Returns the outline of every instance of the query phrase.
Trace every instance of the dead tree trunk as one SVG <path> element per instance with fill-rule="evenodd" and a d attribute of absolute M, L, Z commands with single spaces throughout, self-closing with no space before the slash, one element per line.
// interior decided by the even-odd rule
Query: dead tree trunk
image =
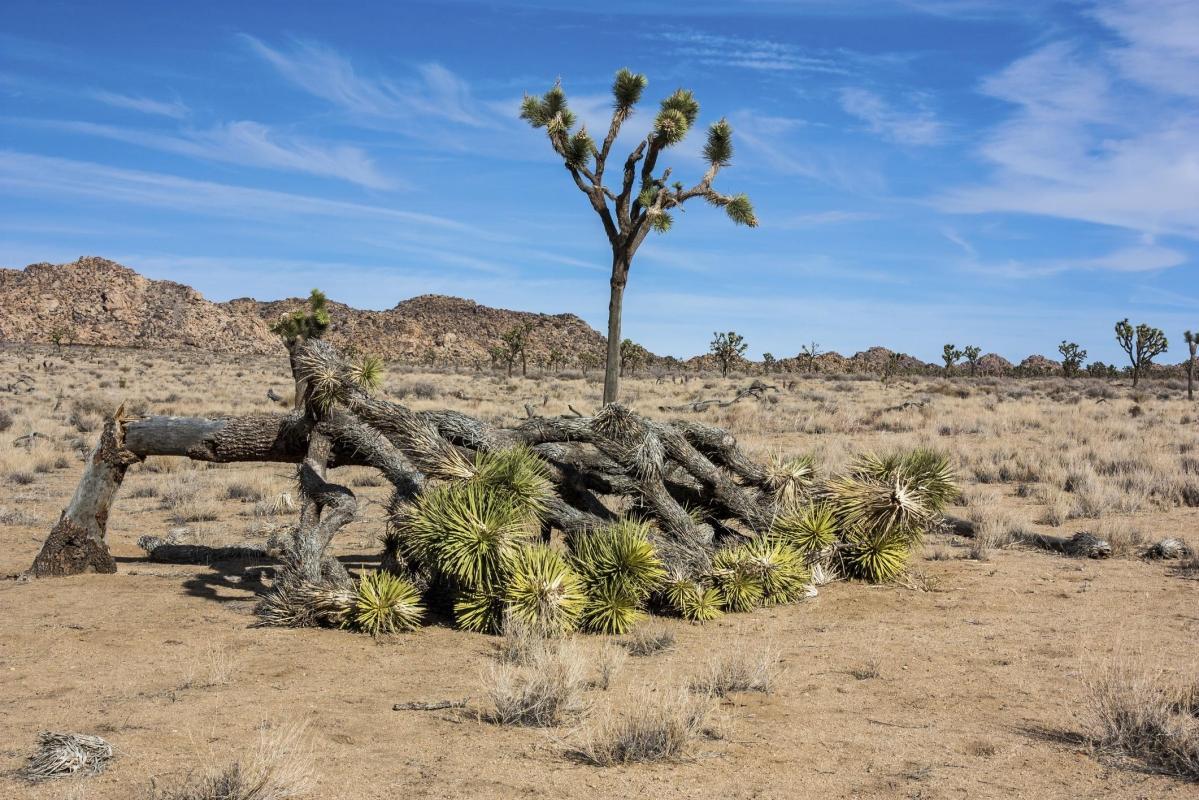
<path fill-rule="evenodd" d="M 129 465 L 141 460 L 140 456 L 128 450 L 124 445 L 123 410 L 118 410 L 105 424 L 99 441 L 88 458 L 84 473 L 73 497 L 41 549 L 32 566 L 31 573 L 37 577 L 73 575 L 87 572 L 115 573 L 116 567 L 106 543 L 106 527 L 111 506 Z"/>
<path fill-rule="evenodd" d="M 333 383 L 333 398 L 320 414 L 304 409 L 284 414 L 209 419 L 162 417 L 111 420 L 88 465 L 75 498 L 38 557 L 34 575 L 67 574 L 87 568 L 114 571 L 103 540 L 109 507 L 126 467 L 147 456 L 177 456 L 212 462 L 259 461 L 297 463 L 304 503 L 297 532 L 284 548 L 284 569 L 305 581 L 343 583 L 349 578 L 340 564 L 324 555 L 335 533 L 355 516 L 357 503 L 352 491 L 329 480 L 328 471 L 349 464 L 376 468 L 393 485 L 393 507 L 420 494 L 427 478 L 456 481 L 474 476 L 474 454 L 525 445 L 544 460 L 557 491 L 548 499 L 545 523 L 572 536 L 581 536 L 617 518 L 608 497 L 629 497 L 657 521 L 657 546 L 668 566 L 688 574 L 706 570 L 711 550 L 726 536 L 750 536 L 767 531 L 775 511 L 763 468 L 745 456 L 728 432 L 693 422 L 651 422 L 614 403 L 595 416 L 534 417 L 504 429 L 455 411 L 418 412 L 360 390 L 352 381 L 349 365 L 327 343 L 308 342 L 296 359 L 298 377 L 311 387 L 316 374 L 325 390 Z"/>

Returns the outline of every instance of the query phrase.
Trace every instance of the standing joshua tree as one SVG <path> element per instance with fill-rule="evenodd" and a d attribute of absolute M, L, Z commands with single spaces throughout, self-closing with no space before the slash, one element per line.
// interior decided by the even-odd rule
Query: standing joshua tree
<path fill-rule="evenodd" d="M 962 349 L 961 354 L 965 359 L 969 365 L 971 377 L 975 377 L 977 373 L 977 368 L 979 360 L 981 356 L 981 348 L 977 346 L 969 345 Z"/>
<path fill-rule="evenodd" d="M 516 326 L 501 334 L 504 360 L 507 368 L 507 375 L 511 377 L 515 360 L 519 357 L 521 364 L 522 376 L 527 377 L 528 336 L 532 329 L 532 325 L 527 323 Z"/>
<path fill-rule="evenodd" d="M 800 356 L 804 362 L 805 372 L 810 373 L 815 370 L 815 359 L 820 353 L 820 345 L 813 340 L 810 344 L 801 346 L 801 351 Z"/>
<path fill-rule="evenodd" d="M 714 338 L 710 345 L 710 351 L 720 363 L 722 375 L 727 375 L 729 369 L 746 351 L 748 347 L 742 336 L 734 331 L 730 331 L 726 333 L 714 332 Z"/>
<path fill-rule="evenodd" d="M 1194 395 L 1193 391 L 1194 373 L 1197 346 L 1199 348 L 1199 337 L 1189 330 L 1184 333 L 1185 342 L 1187 343 L 1189 352 L 1186 369 L 1187 373 L 1187 392 L 1188 400 L 1194 400 Z"/>
<path fill-rule="evenodd" d="M 584 351 L 578 355 L 577 361 L 581 370 L 583 377 L 587 377 L 588 370 L 597 366 L 601 363 L 601 358 L 596 354 L 590 351 Z"/>
<path fill-rule="evenodd" d="M 1076 376 L 1079 372 L 1082 364 L 1085 360 L 1087 356 L 1087 351 L 1081 348 L 1078 344 L 1062 340 L 1058 347 L 1058 351 L 1062 357 L 1062 363 L 1063 375 L 1068 378 Z"/>
<path fill-rule="evenodd" d="M 763 352 L 763 373 L 769 375 L 776 367 L 776 359 L 771 352 Z"/>
<path fill-rule="evenodd" d="M 1152 365 L 1153 358 L 1165 352 L 1168 347 L 1167 339 L 1161 330 L 1142 323 L 1134 328 L 1126 318 L 1115 325 L 1115 330 L 1117 341 L 1128 356 L 1131 362 L 1134 389 L 1138 384 L 1141 374 Z"/>
<path fill-rule="evenodd" d="M 951 374 L 954 365 L 964 354 L 962 350 L 958 349 L 952 344 L 945 344 L 943 350 L 943 355 L 944 367 L 946 374 Z"/>
<path fill-rule="evenodd" d="M 629 339 L 624 339 L 621 343 L 619 350 L 619 376 L 624 377 L 627 368 L 629 375 L 633 374 L 637 367 L 645 363 L 649 355 L 649 350 Z"/>
<path fill-rule="evenodd" d="M 612 88 L 614 106 L 607 134 L 598 147 L 584 127 L 574 130 L 576 119 L 559 84 L 541 96 L 525 96 L 520 116 L 536 128 L 545 128 L 553 150 L 561 157 L 577 188 L 586 195 L 601 220 L 612 251 L 606 369 L 603 404 L 616 402 L 619 391 L 622 301 L 633 257 L 651 229 L 663 233 L 672 226 L 671 210 L 696 197 L 723 208 L 735 223 L 755 227 L 759 224 L 747 195 L 723 195 L 711 188 L 718 171 L 732 162 L 732 126 L 723 118 L 709 127 L 703 154 L 709 166 L 700 181 L 688 189 L 680 182 L 670 183 L 671 167 L 655 174 L 662 151 L 681 142 L 698 118 L 699 107 L 690 90 L 679 89 L 662 101 L 649 133 L 625 159 L 619 184 L 611 188 L 603 182 L 610 152 L 623 124 L 630 117 L 647 84 L 646 76 L 623 69 L 617 72 Z"/>

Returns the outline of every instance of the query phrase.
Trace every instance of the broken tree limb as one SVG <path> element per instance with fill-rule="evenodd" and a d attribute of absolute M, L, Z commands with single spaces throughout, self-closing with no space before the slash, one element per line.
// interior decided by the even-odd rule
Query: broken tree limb
<path fill-rule="evenodd" d="M 660 411 L 689 411 L 697 413 L 704 411 L 711 407 L 721 408 L 730 406 L 747 398 L 751 398 L 759 400 L 763 399 L 769 390 L 778 391 L 776 386 L 764 384 L 762 381 L 755 379 L 750 385 L 737 391 L 733 398 L 728 400 L 712 399 L 699 400 L 694 402 L 677 406 L 659 406 Z"/>
<path fill-rule="evenodd" d="M 38 577 L 72 575 L 88 572 L 115 573 L 116 567 L 106 543 L 106 527 L 111 507 L 129 466 L 141 460 L 141 456 L 124 447 L 123 407 L 106 421 L 99 441 L 87 459 L 83 475 L 72 499 L 51 532 L 33 563 L 31 573 Z"/>
<path fill-rule="evenodd" d="M 268 548 L 265 549 L 241 545 L 217 547 L 172 542 L 157 536 L 141 536 L 136 544 L 146 553 L 149 560 L 154 562 L 176 564 L 207 564 L 226 561 L 239 561 L 276 560 L 281 554 L 281 550 Z"/>

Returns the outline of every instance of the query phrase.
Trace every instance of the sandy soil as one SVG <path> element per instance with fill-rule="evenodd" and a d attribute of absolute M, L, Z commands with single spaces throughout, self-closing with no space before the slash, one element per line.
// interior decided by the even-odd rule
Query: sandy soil
<path fill-rule="evenodd" d="M 109 529 L 119 574 L 0 584 L 0 797 L 114 800 L 147 796 L 152 781 L 167 782 L 240 756 L 264 727 L 307 722 L 315 752 L 316 798 L 556 798 L 560 797 L 683 798 L 1199 798 L 1199 786 L 1095 757 L 1086 744 L 1085 673 L 1114 654 L 1139 653 L 1169 669 L 1195 669 L 1199 636 L 1199 581 L 1182 578 L 1167 564 L 1124 558 L 1086 562 L 1021 548 L 996 548 L 983 560 L 968 558 L 964 540 L 934 539 L 914 565 L 921 589 L 838 583 L 803 604 L 729 616 L 703 627 L 663 619 L 678 635 L 671 651 L 628 661 L 610 690 L 590 690 L 587 701 L 597 710 L 645 684 L 669 688 L 684 682 L 716 651 L 774 646 L 780 658 L 772 692 L 734 695 L 720 706 L 723 738 L 705 740 L 694 759 L 675 764 L 597 769 L 569 757 L 578 732 L 568 726 L 546 730 L 502 727 L 479 719 L 469 710 L 487 707 L 483 679 L 494 660 L 495 639 L 438 625 L 379 641 L 342 631 L 254 629 L 254 572 L 147 563 L 135 538 L 175 525 L 156 497 L 132 497 L 135 488 L 162 475 L 131 473 Z M 26 570 L 78 476 L 77 463 L 39 475 L 31 485 L 4 484 L 3 506 L 13 512 L 0 527 L 0 575 Z M 119 750 L 109 770 L 100 776 L 31 786 L 13 775 L 44 729 L 98 733 Z M 351 564 L 375 564 L 379 508 L 373 506 L 340 536 L 336 552 Z M 1195 532 L 1199 509 L 1177 508 L 1139 512 L 1136 524 L 1157 537 Z M 219 503 L 219 517 L 199 524 L 209 537 L 239 539 L 257 520 L 238 503 Z M 392 711 L 395 702 L 471 697 L 468 711 Z M 262 466 L 266 479 L 287 487 L 286 468 Z M 197 482 L 228 475 L 219 469 L 194 471 Z M 580 638 L 589 653 L 606 645 L 600 637 Z M 382 501 L 383 487 L 362 487 L 355 492 Z M 0 447 L 25 430 L 20 424 L 0 437 Z M 1026 502 L 1008 493 L 1002 502 L 1017 510 Z"/>

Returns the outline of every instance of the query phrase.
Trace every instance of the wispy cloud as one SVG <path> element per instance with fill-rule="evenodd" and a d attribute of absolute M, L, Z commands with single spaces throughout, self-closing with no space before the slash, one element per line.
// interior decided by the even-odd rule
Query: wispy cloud
<path fill-rule="evenodd" d="M 940 144 L 945 138 L 945 126 L 917 95 L 908 95 L 899 108 L 875 92 L 864 88 L 846 87 L 840 93 L 840 106 L 848 114 L 864 122 L 872 133 L 903 145 L 926 146 Z"/>
<path fill-rule="evenodd" d="M 652 35 L 653 38 L 665 43 L 673 57 L 686 59 L 713 66 L 742 68 L 770 72 L 793 72 L 797 71 L 842 74 L 849 72 L 843 59 L 831 54 L 808 50 L 794 45 L 762 38 L 747 38 L 690 30 L 669 30 Z"/>
<path fill-rule="evenodd" d="M 787 229 L 805 229 L 882 219 L 882 215 L 871 212 L 839 210 L 829 210 L 829 211 L 801 214 L 777 220 L 771 223 L 775 227 Z"/>
<path fill-rule="evenodd" d="M 251 121 L 238 121 L 215 126 L 208 129 L 166 133 L 78 121 L 31 120 L 26 122 L 90 136 L 96 136 L 200 159 L 270 169 L 292 171 L 334 178 L 375 189 L 395 188 L 396 182 L 380 174 L 369 156 L 356 146 L 318 143 L 301 137 L 275 133 L 267 126 Z"/>
<path fill-rule="evenodd" d="M 780 174 L 808 178 L 855 193 L 876 194 L 885 191 L 886 181 L 882 171 L 860 154 L 851 154 L 829 144 L 800 141 L 798 133 L 808 125 L 805 120 L 742 112 L 733 115 L 736 140 L 743 144 L 757 162 Z"/>
<path fill-rule="evenodd" d="M 174 119 L 182 119 L 188 116 L 190 112 L 189 107 L 180 100 L 163 101 L 139 96 L 135 96 L 103 90 L 94 90 L 89 94 L 95 100 L 112 107 L 135 111 L 146 114 L 168 117 Z"/>
<path fill-rule="evenodd" d="M 1042 277 L 1072 271 L 1099 271 L 1119 273 L 1141 273 L 1156 272 L 1179 266 L 1188 262 L 1189 258 L 1185 252 L 1154 244 L 1140 244 L 1123 248 L 1100 256 L 1032 261 L 1011 260 L 995 263 L 972 261 L 965 267 L 971 271 L 998 277 L 1015 278 Z"/>
<path fill-rule="evenodd" d="M 389 120 L 410 120 L 416 117 L 432 117 L 469 126 L 483 126 L 487 122 L 477 114 L 468 84 L 442 65 L 430 62 L 417 68 L 417 75 L 399 80 L 360 73 L 348 57 L 322 43 L 294 38 L 287 49 L 274 47 L 253 36 L 243 34 L 242 38 L 252 52 L 273 67 L 282 77 L 303 90 L 357 116 Z"/>
<path fill-rule="evenodd" d="M 991 181 L 946 192 L 938 202 L 943 209 L 955 212 L 1019 212 L 1087 221 L 1153 233 L 1173 233 L 1199 240 L 1199 110 L 1193 102 L 1199 90 L 1199 5 L 1187 0 L 1130 0 L 1101 4 L 1094 14 L 1115 35 L 1097 48 L 1066 40 L 1050 42 L 982 83 L 983 93 L 1015 105 L 1016 112 L 989 134 L 980 152 L 995 169 Z"/>

